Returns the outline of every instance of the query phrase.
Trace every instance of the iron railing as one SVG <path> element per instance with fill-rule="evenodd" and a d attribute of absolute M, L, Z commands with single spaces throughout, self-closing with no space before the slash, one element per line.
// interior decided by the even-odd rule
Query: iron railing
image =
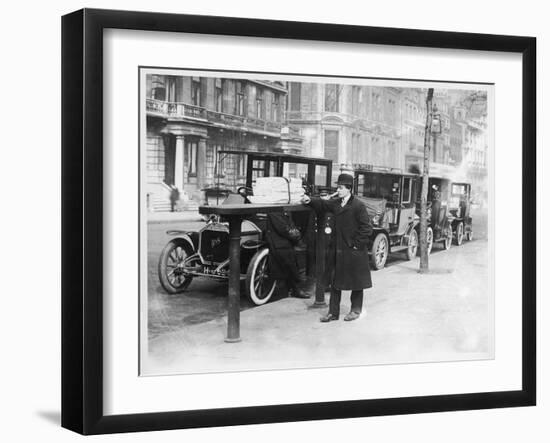
<path fill-rule="evenodd" d="M 240 129 L 255 130 L 280 136 L 283 125 L 278 122 L 242 116 L 209 110 L 202 107 L 178 102 L 170 102 L 152 99 L 146 99 L 146 106 L 147 113 L 167 118 L 185 118 L 200 119 L 210 123 L 222 125 Z M 289 132 L 294 136 L 299 136 L 299 132 L 293 128 Z"/>

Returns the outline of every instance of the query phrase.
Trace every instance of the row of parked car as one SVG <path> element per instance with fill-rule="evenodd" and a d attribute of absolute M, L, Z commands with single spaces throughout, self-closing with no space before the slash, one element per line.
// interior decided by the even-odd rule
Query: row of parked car
<path fill-rule="evenodd" d="M 417 255 L 419 243 L 420 219 L 420 196 L 423 178 L 417 174 L 407 174 L 388 171 L 377 171 L 371 168 L 355 170 L 355 195 L 364 202 L 373 221 L 374 237 L 371 251 L 372 267 L 377 270 L 383 268 L 391 252 L 405 251 L 406 259 L 411 260 Z M 458 183 L 442 177 L 429 177 L 428 184 L 427 206 L 428 210 L 427 244 L 429 254 L 435 242 L 441 245 L 447 251 L 453 242 L 457 245 L 461 245 L 465 239 L 473 240 L 472 220 L 470 213 L 470 199 L 471 185 L 467 183 Z"/>
<path fill-rule="evenodd" d="M 376 270 L 383 269 L 390 253 L 404 252 L 406 260 L 412 260 L 419 253 L 421 175 L 376 168 L 365 165 L 355 168 L 354 193 L 365 205 L 373 223 L 373 233 L 370 249 L 371 267 Z M 194 277 L 228 280 L 229 274 L 229 231 L 226 221 L 211 217 L 199 232 L 175 230 L 167 232 L 173 237 L 164 248 L 159 258 L 158 269 L 160 284 L 169 293 L 174 294 L 186 291 Z M 245 185 L 233 193 L 228 190 L 215 189 L 218 203 L 244 203 L 257 177 L 288 176 L 302 177 L 306 192 L 311 195 L 320 195 L 331 192 L 332 162 L 328 160 L 273 153 L 221 151 L 219 156 L 242 155 L 247 157 L 247 169 Z M 429 253 L 436 243 L 448 250 L 453 242 L 457 245 L 473 238 L 472 221 L 470 214 L 470 183 L 456 182 L 442 177 L 430 177 L 428 187 L 428 224 L 426 236 Z M 243 220 L 241 243 L 241 279 L 245 281 L 246 295 L 256 306 L 268 302 L 275 290 L 276 283 L 269 275 L 269 250 L 264 240 L 265 216 L 259 213 Z M 307 216 L 296 223 L 307 237 L 305 230 L 311 229 Z M 331 225 L 330 214 L 326 219 L 318 222 Z M 219 195 L 224 196 L 220 202 Z"/>

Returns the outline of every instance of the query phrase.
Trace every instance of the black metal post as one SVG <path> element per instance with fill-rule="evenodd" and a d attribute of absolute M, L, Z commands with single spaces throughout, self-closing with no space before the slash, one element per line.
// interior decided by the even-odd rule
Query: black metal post
<path fill-rule="evenodd" d="M 312 307 L 317 308 L 322 308 L 327 306 L 325 299 L 325 284 L 326 280 L 325 275 L 325 263 L 326 235 L 324 231 L 325 214 L 321 215 L 317 214 L 316 233 L 316 251 L 315 266 L 316 284 L 315 301 Z"/>
<path fill-rule="evenodd" d="M 430 135 L 432 127 L 432 110 L 433 88 L 429 88 L 428 90 L 426 102 L 426 121 L 424 139 L 424 156 L 422 174 L 421 207 L 420 205 L 420 239 L 419 243 L 420 249 L 420 260 L 419 273 L 427 273 L 429 270 L 429 262 L 427 246 L 427 201 L 429 177 L 430 151 Z"/>
<path fill-rule="evenodd" d="M 240 250 L 241 230 L 242 216 L 229 216 L 229 257 L 230 264 L 228 290 L 228 323 L 227 336 L 224 341 L 230 343 L 240 342 L 240 273 Z"/>

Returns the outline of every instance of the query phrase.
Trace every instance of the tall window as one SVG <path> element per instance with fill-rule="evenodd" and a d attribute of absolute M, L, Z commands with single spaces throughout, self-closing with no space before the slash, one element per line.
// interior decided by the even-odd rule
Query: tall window
<path fill-rule="evenodd" d="M 339 85 L 331 84 L 327 84 L 325 87 L 325 111 L 330 112 L 339 112 Z"/>
<path fill-rule="evenodd" d="M 257 88 L 256 93 L 256 118 L 261 119 L 265 118 L 264 117 L 263 106 L 263 92 L 261 89 Z"/>
<path fill-rule="evenodd" d="M 397 113 L 396 100 L 392 98 L 391 98 L 389 99 L 388 100 L 388 122 L 391 124 L 395 124 L 397 121 Z"/>
<path fill-rule="evenodd" d="M 300 111 L 301 109 L 301 83 L 295 82 L 291 82 L 290 85 L 290 110 L 293 111 Z"/>
<path fill-rule="evenodd" d="M 191 92 L 191 94 L 192 104 L 196 106 L 201 106 L 201 84 L 200 77 L 192 77 Z"/>
<path fill-rule="evenodd" d="M 187 178 L 196 176 L 197 170 L 197 157 L 198 141 L 186 141 L 185 146 L 184 154 L 185 160 L 185 164 L 187 171 Z"/>
<path fill-rule="evenodd" d="M 215 108 L 217 112 L 223 112 L 223 80 L 221 79 L 215 79 Z"/>
<path fill-rule="evenodd" d="M 335 130 L 324 130 L 324 138 L 325 158 L 333 161 L 334 162 L 338 162 L 338 146 L 339 132 Z"/>
<path fill-rule="evenodd" d="M 152 99 L 161 100 L 166 100 L 166 90 L 165 86 L 164 77 L 157 75 L 152 75 L 151 96 Z"/>
<path fill-rule="evenodd" d="M 244 116 L 245 114 L 245 87 L 243 82 L 237 81 L 236 84 L 236 105 L 235 114 L 240 116 Z"/>
<path fill-rule="evenodd" d="M 273 96 L 272 109 L 271 107 L 272 114 L 271 119 L 274 121 L 279 121 L 279 116 L 280 96 L 274 92 Z"/>
<path fill-rule="evenodd" d="M 380 121 L 381 119 L 381 97 L 379 93 L 372 92 L 372 97 L 372 118 L 376 121 Z"/>
<path fill-rule="evenodd" d="M 171 76 L 167 76 L 166 79 L 166 100 L 168 101 L 175 102 L 176 100 L 176 78 Z"/>
<path fill-rule="evenodd" d="M 359 107 L 361 96 L 360 97 L 361 88 L 358 86 L 353 86 L 352 89 L 352 113 L 354 116 L 358 116 L 360 112 L 360 105 Z"/>

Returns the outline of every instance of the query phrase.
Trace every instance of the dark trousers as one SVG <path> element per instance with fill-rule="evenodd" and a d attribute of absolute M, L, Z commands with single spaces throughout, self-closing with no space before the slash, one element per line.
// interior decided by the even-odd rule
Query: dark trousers
<path fill-rule="evenodd" d="M 292 278 L 286 279 L 278 279 L 276 288 L 278 297 L 282 297 L 293 296 L 298 291 L 300 286 L 298 282 Z M 292 291 L 292 294 L 289 292 Z"/>
<path fill-rule="evenodd" d="M 340 310 L 341 294 L 341 290 L 339 290 L 332 288 L 330 297 L 329 306 L 329 313 L 337 317 L 339 316 Z M 352 290 L 351 293 L 351 307 L 350 312 L 361 313 L 362 309 L 363 301 L 363 290 Z"/>

